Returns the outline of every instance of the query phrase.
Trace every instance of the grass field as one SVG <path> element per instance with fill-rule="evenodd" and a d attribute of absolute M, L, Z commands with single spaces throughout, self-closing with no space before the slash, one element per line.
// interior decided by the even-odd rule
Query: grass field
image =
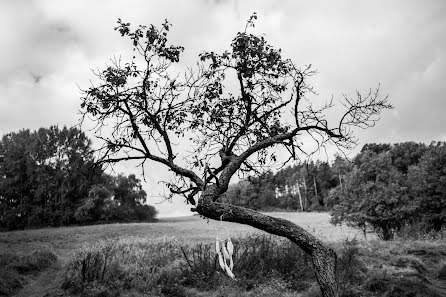
<path fill-rule="evenodd" d="M 294 280 L 282 276 L 262 274 L 262 279 L 252 278 L 230 283 L 226 275 L 218 273 L 214 276 L 213 255 L 206 251 L 213 250 L 214 245 L 204 246 L 199 244 L 214 242 L 220 223 L 195 217 L 162 218 L 159 223 L 140 223 L 51 228 L 0 233 L 0 264 L 4 263 L 15 269 L 0 271 L 6 277 L 10 271 L 16 272 L 25 269 L 29 272 L 17 278 L 23 287 L 14 291 L 18 297 L 36 296 L 71 296 L 69 292 L 61 289 L 61 284 L 67 281 L 67 270 L 71 275 L 68 280 L 77 278 L 79 296 L 121 296 L 121 289 L 131 287 L 123 296 L 151 296 L 141 292 L 151 287 L 154 280 L 166 288 L 174 290 L 167 294 L 158 296 L 244 297 L 263 296 L 313 297 L 320 296 L 311 267 L 304 254 L 293 246 L 276 246 L 271 241 L 252 237 L 238 246 L 250 252 L 250 258 L 240 258 L 236 263 L 239 275 L 271 270 L 284 268 L 282 263 L 289 263 L 296 272 L 288 271 Z M 383 242 L 369 234 L 366 241 L 361 232 L 347 227 L 332 226 L 329 222 L 330 215 L 324 213 L 271 213 L 270 215 L 291 220 L 331 245 L 337 250 L 339 257 L 339 273 L 344 296 L 446 296 L 446 240 L 422 241 L 403 241 Z M 178 250 L 178 243 L 205 270 L 212 273 L 212 278 L 197 282 L 196 276 L 184 270 L 187 266 Z M 263 232 L 248 226 L 223 222 L 233 239 Z M 101 272 L 98 274 L 90 274 L 90 281 L 84 282 L 84 269 Z M 57 255 L 56 262 L 45 260 L 45 253 Z M 107 270 L 102 256 L 111 252 Z M 185 282 L 179 284 L 177 280 L 185 277 L 193 281 L 195 285 Z M 49 268 L 39 269 L 40 262 L 49 264 Z M 261 261 L 265 269 L 256 269 Z M 178 263 L 182 263 L 181 269 L 176 268 Z M 83 273 L 79 284 L 79 273 Z M 245 268 L 241 267 L 245 259 Z M 152 270 L 156 266 L 161 270 Z M 2 283 L 0 279 L 0 296 Z"/>
<path fill-rule="evenodd" d="M 157 223 L 145 223 L 111 224 L 86 226 L 51 228 L 6 232 L 0 233 L 0 247 L 1 251 L 30 252 L 43 247 L 51 249 L 62 261 L 74 250 L 85 244 L 105 239 L 135 237 L 145 238 L 172 237 L 188 242 L 209 242 L 214 240 L 220 223 L 212 220 L 206 220 L 196 216 L 164 218 Z M 284 218 L 292 221 L 323 239 L 327 241 L 337 241 L 355 237 L 362 238 L 361 233 L 351 228 L 334 226 L 329 223 L 329 214 L 325 213 L 270 213 L 270 215 Z M 261 232 L 249 226 L 239 224 L 222 222 L 230 232 L 232 237 L 238 237 L 248 234 Z"/>
<path fill-rule="evenodd" d="M 56 291 L 59 285 L 58 275 L 62 267 L 64 267 L 72 254 L 77 250 L 86 245 L 90 245 L 108 239 L 119 239 L 124 240 L 128 239 L 155 240 L 163 237 L 168 240 L 175 239 L 192 244 L 214 242 L 217 230 L 220 226 L 220 222 L 203 219 L 198 216 L 163 218 L 156 223 L 105 224 L 101 225 L 35 229 L 0 233 L 0 252 L 27 255 L 39 250 L 51 250 L 59 259 L 54 267 L 37 276 L 28 277 L 25 281 L 27 284 L 16 296 L 41 296 Z M 329 215 L 325 213 L 270 213 L 270 215 L 284 218 L 292 221 L 327 241 L 340 241 L 346 238 L 361 237 L 360 233 L 352 228 L 344 227 L 335 227 L 329 223 Z M 251 234 L 258 234 L 262 232 L 249 226 L 239 224 L 223 222 L 224 226 L 228 229 L 232 238 L 236 238 Z"/>

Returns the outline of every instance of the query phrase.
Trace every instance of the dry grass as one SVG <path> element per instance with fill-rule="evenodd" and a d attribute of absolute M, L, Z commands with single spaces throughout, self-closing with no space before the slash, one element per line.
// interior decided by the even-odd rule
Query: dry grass
<path fill-rule="evenodd" d="M 63 261 L 75 250 L 81 247 L 86 243 L 96 242 L 100 240 L 132 237 L 147 238 L 171 237 L 192 243 L 209 242 L 214 240 L 220 223 L 215 221 L 202 219 L 197 216 L 184 217 L 160 219 L 159 223 L 145 223 L 111 224 L 73 227 L 48 228 L 42 229 L 5 232 L 0 233 L 0 250 L 28 253 L 43 247 L 52 250 Z M 325 213 L 271 213 L 270 215 L 284 218 L 292 221 L 325 240 L 332 242 L 341 241 L 346 238 L 358 237 L 362 238 L 361 233 L 351 228 L 334 226 L 329 223 L 329 214 Z M 262 233 L 261 231 L 245 225 L 224 222 L 224 226 L 228 228 L 233 238 L 255 233 Z"/>
<path fill-rule="evenodd" d="M 296 296 L 315 297 L 320 295 L 314 276 L 310 259 L 302 251 L 286 240 L 280 240 L 275 237 L 257 235 L 235 240 L 234 270 L 237 280 L 232 282 L 217 266 L 214 244 L 187 244 L 168 237 L 164 241 L 133 238 L 122 240 L 101 242 L 79 249 L 66 266 L 62 286 L 71 293 L 95 296 L 113 296 L 119 292 L 129 291 L 136 292 L 150 292 L 149 296 L 176 296 L 180 297 L 193 296 Z M 398 241 L 392 242 L 347 240 L 334 244 L 339 256 L 338 274 L 342 297 L 367 297 L 390 296 L 439 297 L 445 295 L 444 277 L 446 249 L 446 241 L 440 240 L 434 242 L 422 241 Z"/>
<path fill-rule="evenodd" d="M 220 222 L 202 219 L 196 215 L 188 217 L 166 218 L 157 223 L 142 223 L 114 224 L 71 227 L 50 228 L 5 232 L 0 232 L 0 250 L 6 252 L 30 254 L 37 250 L 44 249 L 54 252 L 59 260 L 57 267 L 44 272 L 28 284 L 24 289 L 20 291 L 18 296 L 42 296 L 50 292 L 57 292 L 60 286 L 59 267 L 64 267 L 70 257 L 77 250 L 87 245 L 94 244 L 100 241 L 112 239 L 131 240 L 139 239 L 152 241 L 162 239 L 173 239 L 192 244 L 213 242 L 215 240 L 216 232 L 220 225 Z M 350 228 L 333 227 L 329 222 L 329 215 L 325 213 L 271 213 L 271 215 L 286 218 L 298 224 L 319 237 L 335 241 L 354 236 L 361 236 L 359 232 Z M 249 226 L 224 222 L 223 224 L 230 230 L 232 239 L 246 235 L 263 233 Z"/>
<path fill-rule="evenodd" d="M 446 275 L 446 240 L 426 241 L 403 241 L 383 242 L 370 237 L 365 241 L 361 233 L 350 228 L 332 226 L 329 222 L 329 215 L 325 213 L 274 213 L 270 215 L 281 217 L 292 221 L 333 245 L 340 255 L 342 286 L 347 296 L 403 296 L 406 292 L 412 296 L 441 296 L 446 295 L 446 287 L 443 283 Z M 153 260 L 148 247 L 157 242 L 173 243 L 178 242 L 194 245 L 213 242 L 221 222 L 209 221 L 196 217 L 162 219 L 159 223 L 136 223 L 54 228 L 8 232 L 0 233 L 0 250 L 7 253 L 32 254 L 33 251 L 44 248 L 53 252 L 61 259 L 58 266 L 43 272 L 23 289 L 18 296 L 51 296 L 64 293 L 60 289 L 61 282 L 60 267 L 66 268 L 70 257 L 83 250 L 88 250 L 104 240 L 108 242 L 119 242 L 130 250 L 134 249 L 137 255 L 144 254 L 146 259 Z M 311 285 L 303 295 L 289 290 L 289 280 L 284 282 L 281 278 L 274 277 L 265 279 L 261 285 L 255 285 L 250 291 L 234 287 L 232 283 L 224 284 L 209 291 L 192 287 L 172 287 L 181 289 L 178 293 L 182 296 L 301 296 L 310 297 L 321 296 L 316 285 Z M 223 222 L 229 230 L 233 239 L 251 234 L 263 233 L 248 226 Z M 356 238 L 360 241 L 346 245 L 346 238 Z M 96 263 L 95 257 L 87 258 L 89 263 Z M 95 278 L 99 274 L 102 280 L 103 270 L 99 270 L 98 274 L 92 274 Z M 99 294 L 104 288 L 92 286 Z M 128 296 L 143 296 L 135 291 Z M 131 268 L 132 273 L 140 270 Z M 187 254 L 192 257 L 192 250 Z M 142 244 L 141 250 L 137 242 Z M 15 285 L 12 278 L 11 286 Z M 166 288 L 171 287 L 168 282 Z"/>
<path fill-rule="evenodd" d="M 234 273 L 237 277 L 236 281 L 231 280 L 218 267 L 215 251 L 215 243 L 187 245 L 176 240 L 159 241 L 155 240 L 128 239 L 115 241 L 105 241 L 79 249 L 70 259 L 63 273 L 62 287 L 72 294 L 109 296 L 119 292 L 131 291 L 140 292 L 150 292 L 149 296 L 191 296 L 190 291 L 211 293 L 230 288 L 238 290 L 239 296 L 253 290 L 264 290 L 286 292 L 302 291 L 309 287 L 314 281 L 314 277 L 308 257 L 287 240 L 282 240 L 268 236 L 252 236 L 234 240 L 235 247 L 233 256 L 234 262 Z"/>

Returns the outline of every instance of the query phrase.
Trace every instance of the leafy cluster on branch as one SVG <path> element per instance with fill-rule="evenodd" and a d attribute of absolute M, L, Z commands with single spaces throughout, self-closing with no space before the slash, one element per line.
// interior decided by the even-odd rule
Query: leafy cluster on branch
<path fill-rule="evenodd" d="M 152 206 L 144 205 L 146 198 L 146 193 L 142 190 L 140 181 L 133 175 L 127 176 L 112 176 L 104 173 L 100 166 L 96 167 L 91 146 L 91 142 L 84 133 L 76 128 L 60 128 L 56 126 L 48 128 L 41 128 L 37 131 L 23 130 L 6 134 L 0 140 L 0 154 L 4 157 L 0 161 L 0 229 L 12 229 L 43 226 L 55 226 L 103 221 L 118 221 L 151 220 L 155 219 L 156 211 Z"/>

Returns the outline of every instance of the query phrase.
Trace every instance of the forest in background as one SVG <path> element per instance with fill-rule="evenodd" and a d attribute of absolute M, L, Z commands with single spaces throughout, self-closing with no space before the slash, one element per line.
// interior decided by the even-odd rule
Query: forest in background
<path fill-rule="evenodd" d="M 322 161 L 298 163 L 275 172 L 268 172 L 248 178 L 230 186 L 223 202 L 263 211 L 331 211 L 333 224 L 345 223 L 363 230 L 376 232 L 382 239 L 391 239 L 398 232 L 412 225 L 423 232 L 437 232 L 446 226 L 446 143 L 434 142 L 429 145 L 412 142 L 394 144 L 366 144 L 356 156 L 350 160 L 337 155 L 332 163 Z M 0 139 L 0 229 L 7 230 L 51 226 L 113 222 L 154 221 L 157 213 L 155 208 L 146 204 L 147 196 L 138 178 L 134 175 L 111 175 L 104 172 L 103 168 L 96 166 L 91 141 L 84 133 L 76 128 L 70 128 L 53 126 L 35 131 L 23 130 L 6 134 Z"/>
<path fill-rule="evenodd" d="M 22 130 L 5 134 L 0 140 L 0 229 L 7 230 L 52 226 L 108 222 L 154 221 L 157 213 L 154 207 L 145 204 L 147 196 L 141 185 L 141 181 L 134 175 L 109 175 L 100 166 L 96 166 L 91 141 L 83 132 L 76 128 L 52 126 L 48 128 L 41 128 L 36 131 Z"/>
<path fill-rule="evenodd" d="M 351 160 L 338 156 L 330 163 L 321 161 L 301 163 L 281 169 L 275 173 L 267 172 L 257 177 L 252 176 L 231 186 L 226 194 L 225 201 L 237 205 L 264 211 L 282 210 L 299 211 L 310 211 L 314 210 L 331 211 L 333 224 L 345 223 L 363 230 L 365 235 L 368 230 L 376 232 L 383 239 L 392 239 L 396 233 L 412 227 L 421 232 L 437 232 L 446 226 L 446 144 L 442 142 L 433 142 L 429 145 L 412 142 L 393 144 L 366 144 L 358 154 Z"/>

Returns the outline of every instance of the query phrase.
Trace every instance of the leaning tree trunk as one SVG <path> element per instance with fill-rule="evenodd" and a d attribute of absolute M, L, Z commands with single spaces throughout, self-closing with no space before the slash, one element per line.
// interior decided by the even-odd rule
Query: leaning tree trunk
<path fill-rule="evenodd" d="M 197 206 L 194 210 L 205 217 L 212 219 L 233 222 L 249 225 L 272 234 L 288 238 L 310 255 L 313 263 L 318 284 L 324 297 L 335 297 L 339 296 L 336 278 L 336 263 L 337 259 L 335 251 L 323 245 L 323 243 L 314 236 L 302 228 L 287 220 L 273 217 L 245 208 L 237 206 L 214 202 L 219 194 L 209 193 L 204 193 Z"/>

